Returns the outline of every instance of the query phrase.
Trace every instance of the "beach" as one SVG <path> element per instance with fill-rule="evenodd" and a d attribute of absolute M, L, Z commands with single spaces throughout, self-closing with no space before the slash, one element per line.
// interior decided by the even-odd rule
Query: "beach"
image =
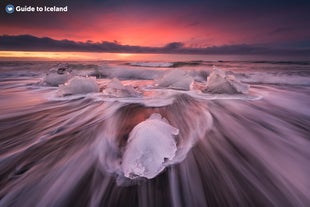
<path fill-rule="evenodd" d="M 192 56 L 187 59 L 164 59 L 89 61 L 0 61 L 0 68 L 0 201 L 0 206 L 180 206 L 310 206 L 309 174 L 310 142 L 309 138 L 310 120 L 310 61 L 290 60 L 250 60 L 218 59 L 214 60 L 199 58 L 195 60 Z"/>

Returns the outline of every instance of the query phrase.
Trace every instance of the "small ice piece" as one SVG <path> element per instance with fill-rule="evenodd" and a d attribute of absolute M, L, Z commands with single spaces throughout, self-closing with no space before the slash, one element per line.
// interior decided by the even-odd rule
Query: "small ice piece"
<path fill-rule="evenodd" d="M 209 76 L 208 75 L 207 82 L 207 86 L 204 92 L 218 93 L 222 94 L 223 93 L 228 94 L 243 93 L 247 93 L 249 88 L 250 87 L 246 84 L 242 83 L 238 80 L 236 79 L 234 75 L 230 74 L 227 74 L 225 71 L 215 68 Z"/>
<path fill-rule="evenodd" d="M 177 149 L 176 141 L 174 136 L 179 134 L 179 130 L 178 129 L 170 125 L 166 119 L 162 118 L 160 114 L 155 113 L 151 115 L 148 119 L 138 124 L 134 128 L 130 133 L 126 148 L 122 160 L 122 168 L 124 176 L 132 179 L 142 177 L 152 179 L 165 169 L 165 162 L 171 161 L 175 156 Z"/>
<path fill-rule="evenodd" d="M 67 66 L 65 65 L 61 65 L 51 69 L 49 71 L 44 78 L 44 83 L 51 86 L 58 86 L 67 82 L 72 76 Z"/>
<path fill-rule="evenodd" d="M 194 81 L 192 77 L 185 72 L 187 71 L 178 70 L 180 69 L 176 69 L 174 70 L 168 71 L 168 72 L 164 74 L 162 78 L 156 81 L 156 85 L 160 87 L 164 87 L 181 90 L 190 90 L 191 86 L 193 82 Z"/>
<path fill-rule="evenodd" d="M 71 79 L 65 84 L 60 86 L 59 85 L 59 89 L 58 94 L 61 96 L 71 95 L 80 94 L 92 93 L 99 92 L 99 87 L 97 83 L 95 78 L 91 77 L 75 77 Z"/>
<path fill-rule="evenodd" d="M 113 78 L 107 85 L 107 86 L 103 91 L 104 94 L 107 95 L 115 97 L 134 97 L 139 95 L 134 89 L 132 86 L 124 86 L 119 79 L 115 78 Z"/>

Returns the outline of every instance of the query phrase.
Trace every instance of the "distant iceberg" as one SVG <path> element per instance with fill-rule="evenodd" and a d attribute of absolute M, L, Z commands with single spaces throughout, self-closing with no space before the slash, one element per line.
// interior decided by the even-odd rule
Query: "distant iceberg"
<path fill-rule="evenodd" d="M 207 79 L 207 83 L 206 88 L 204 91 L 205 92 L 221 94 L 230 94 L 243 93 L 247 93 L 249 88 L 250 87 L 246 84 L 242 83 L 238 80 L 235 77 L 235 76 L 224 71 L 216 68 L 212 72 L 208 77 Z"/>
<path fill-rule="evenodd" d="M 97 83 L 95 78 L 91 77 L 75 77 L 71 79 L 68 82 L 63 85 L 60 86 L 58 91 L 58 95 L 62 96 L 79 94 L 83 94 L 99 92 L 99 86 Z"/>
<path fill-rule="evenodd" d="M 186 71 L 178 70 L 180 69 L 174 69 L 176 70 L 172 70 L 165 73 L 160 79 L 156 80 L 156 86 L 165 88 L 169 88 L 181 90 L 190 90 L 191 86 L 194 81 L 192 77 L 189 75 L 188 75 Z"/>
<path fill-rule="evenodd" d="M 162 118 L 160 114 L 155 113 L 150 116 L 150 118 L 142 122 L 136 126 L 134 128 L 130 133 L 127 146 L 124 153 L 122 161 L 122 168 L 124 176 L 132 179 L 140 177 L 144 177 L 149 179 L 153 178 L 163 171 L 165 167 L 164 163 L 172 160 L 175 156 L 177 149 L 176 142 L 174 136 L 179 134 L 179 130 L 178 129 L 170 125 L 166 119 Z"/>

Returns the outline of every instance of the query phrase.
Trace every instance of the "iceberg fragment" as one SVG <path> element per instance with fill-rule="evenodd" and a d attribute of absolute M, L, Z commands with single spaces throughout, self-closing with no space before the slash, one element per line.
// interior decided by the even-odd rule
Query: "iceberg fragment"
<path fill-rule="evenodd" d="M 212 71 L 212 73 L 208 76 L 207 81 L 207 86 L 204 92 L 217 93 L 233 94 L 238 93 L 247 93 L 249 88 L 250 87 L 246 84 L 242 83 L 238 80 L 237 80 L 233 74 L 229 74 L 226 72 L 217 68 Z"/>
<path fill-rule="evenodd" d="M 156 81 L 156 85 L 160 87 L 164 87 L 181 90 L 190 90 L 192 84 L 194 80 L 193 79 L 190 75 L 188 75 L 186 71 L 178 70 L 180 69 L 177 69 L 169 71 L 163 75 L 160 79 Z"/>
<path fill-rule="evenodd" d="M 175 156 L 177 149 L 176 141 L 174 136 L 179 134 L 179 130 L 178 129 L 170 125 L 166 119 L 162 118 L 160 114 L 154 113 L 146 120 L 140 123 L 134 127 L 130 134 L 127 142 L 127 146 L 123 155 L 122 164 L 122 169 L 125 177 L 133 179 L 139 177 L 144 177 L 149 179 L 153 178 L 163 171 L 165 167 L 165 162 L 171 161 Z"/>
<path fill-rule="evenodd" d="M 59 66 L 55 68 L 50 69 L 49 71 L 44 78 L 44 83 L 51 86 L 58 86 L 65 83 L 71 78 L 72 78 L 71 72 L 66 65 L 64 66 Z"/>
<path fill-rule="evenodd" d="M 114 78 L 107 84 L 106 88 L 103 91 L 104 94 L 107 95 L 115 97 L 134 97 L 139 95 L 132 86 L 124 86 L 119 79 L 115 78 Z"/>
<path fill-rule="evenodd" d="M 72 95 L 79 94 L 94 93 L 99 92 L 99 87 L 97 83 L 95 78 L 91 77 L 75 77 L 71 79 L 65 84 L 60 86 L 59 87 L 58 94 L 61 96 Z"/>

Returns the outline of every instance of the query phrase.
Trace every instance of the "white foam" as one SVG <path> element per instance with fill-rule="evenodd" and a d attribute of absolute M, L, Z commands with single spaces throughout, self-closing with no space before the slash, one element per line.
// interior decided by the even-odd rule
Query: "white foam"
<path fill-rule="evenodd" d="M 278 72 L 280 73 L 254 72 L 250 72 L 252 73 L 247 73 L 246 76 L 240 76 L 241 80 L 247 83 L 262 84 L 272 84 L 291 85 L 310 85 L 310 79 L 308 76 L 304 76 L 295 74 L 290 75 L 288 74 Z"/>

